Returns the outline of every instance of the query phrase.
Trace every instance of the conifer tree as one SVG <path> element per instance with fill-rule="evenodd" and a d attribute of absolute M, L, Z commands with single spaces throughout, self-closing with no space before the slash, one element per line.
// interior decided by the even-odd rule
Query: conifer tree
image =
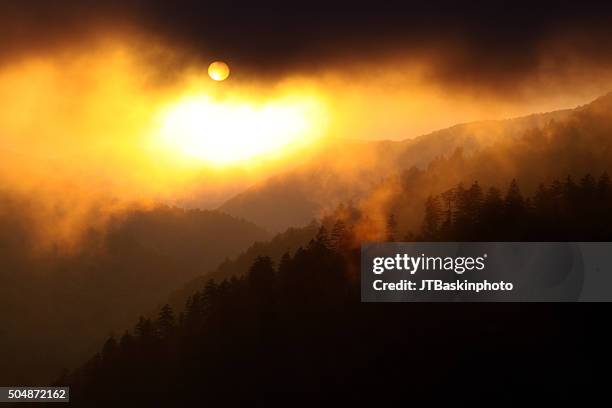
<path fill-rule="evenodd" d="M 171 335 L 175 329 L 176 323 L 173 311 L 169 304 L 166 304 L 161 308 L 156 324 L 159 334 L 163 339 Z"/>
<path fill-rule="evenodd" d="M 442 219 L 443 215 L 439 197 L 430 196 L 427 199 L 425 203 L 425 213 L 424 220 L 422 228 L 422 233 L 425 240 L 434 240 L 437 236 L 442 223 Z"/>

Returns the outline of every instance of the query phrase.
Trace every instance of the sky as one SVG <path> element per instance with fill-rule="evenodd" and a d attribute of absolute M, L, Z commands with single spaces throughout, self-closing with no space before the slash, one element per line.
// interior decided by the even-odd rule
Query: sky
<path fill-rule="evenodd" d="M 181 0 L 177 1 L 63 1 L 27 0 L 20 2 L 4 2 L 0 7 L 0 35 L 3 39 L 0 64 L 9 64 L 20 56 L 53 54 L 68 49 L 86 53 L 96 41 L 109 36 L 128 38 L 158 83 L 176 81 L 187 69 L 219 59 L 231 64 L 233 81 L 263 84 L 269 88 L 289 78 L 305 78 L 334 93 L 333 104 L 349 118 L 338 117 L 336 131 L 346 137 L 402 139 L 460 122 L 522 115 L 527 113 L 576 106 L 611 89 L 612 53 L 608 45 L 612 32 L 612 6 L 603 2 L 459 2 L 455 1 L 399 2 L 264 1 L 258 2 Z M 363 109 L 369 111 L 365 122 L 354 128 L 346 124 Z M 403 126 L 388 124 L 405 118 Z"/>
<path fill-rule="evenodd" d="M 576 58 L 595 67 L 609 67 L 612 60 L 607 44 L 611 31 L 612 6 L 603 2 L 545 2 L 488 1 L 460 2 L 455 1 L 401 2 L 262 1 L 258 2 L 182 0 L 174 1 L 116 0 L 98 1 L 86 0 L 76 1 L 26 0 L 19 2 L 4 2 L 0 7 L 3 58 L 15 53 L 49 49 L 79 42 L 87 43 L 88 37 L 109 31 L 134 30 L 162 41 L 183 52 L 185 61 L 207 61 L 211 54 L 239 66 L 244 75 L 272 78 L 298 72 L 319 73 L 339 64 L 369 62 L 400 54 L 414 60 L 428 60 L 430 79 L 451 86 L 469 86 L 497 91 L 514 89 L 524 81 L 538 75 L 542 57 L 552 58 L 550 70 L 565 76 L 572 67 L 569 58 Z"/>
<path fill-rule="evenodd" d="M 262 1 L 256 2 L 187 0 L 169 1 L 119 0 L 93 1 L 24 0 L 0 3 L 0 155 L 0 174 L 5 182 L 36 191 L 57 183 L 87 185 L 89 190 L 133 192 L 155 198 L 187 190 L 194 180 L 206 180 L 207 193 L 216 200 L 249 184 L 283 168 L 273 153 L 266 157 L 267 163 L 233 163 L 261 149 L 260 139 L 247 139 L 249 132 L 265 138 L 271 152 L 288 148 L 279 135 L 291 134 L 290 142 L 328 137 L 358 139 L 407 139 L 462 122 L 507 118 L 581 105 L 612 90 L 612 4 L 583 2 L 547 2 L 451 1 L 403 2 Z M 216 85 L 205 75 L 208 64 L 219 59 L 230 64 L 230 78 Z M 196 159 L 212 159 L 201 151 L 208 150 L 227 167 L 222 171 Z M 201 132 L 218 132 L 223 136 L 203 143 L 195 137 Z M 202 116 L 211 118 L 210 125 L 192 124 Z M 230 132 L 247 135 L 232 142 Z M 269 127 L 270 117 L 282 118 Z M 233 149 L 245 150 L 232 156 Z"/>

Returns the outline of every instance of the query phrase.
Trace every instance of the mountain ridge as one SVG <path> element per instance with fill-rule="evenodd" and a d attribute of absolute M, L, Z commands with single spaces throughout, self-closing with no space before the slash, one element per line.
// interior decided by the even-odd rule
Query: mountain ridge
<path fill-rule="evenodd" d="M 602 104 L 612 99 L 612 93 L 608 93 L 587 104 L 572 108 L 532 114 L 508 119 L 477 121 L 458 124 L 409 139 L 399 140 L 367 140 L 339 139 L 334 141 L 317 156 L 301 166 L 288 172 L 278 174 L 250 187 L 225 201 L 217 209 L 228 214 L 251 221 L 274 233 L 283 231 L 290 227 L 306 225 L 342 202 L 359 199 L 371 187 L 390 175 L 412 167 L 425 168 L 436 158 L 450 155 L 459 147 L 468 155 L 508 137 L 520 137 L 530 130 L 543 127 L 552 121 L 567 119 L 573 112 L 595 104 Z"/>

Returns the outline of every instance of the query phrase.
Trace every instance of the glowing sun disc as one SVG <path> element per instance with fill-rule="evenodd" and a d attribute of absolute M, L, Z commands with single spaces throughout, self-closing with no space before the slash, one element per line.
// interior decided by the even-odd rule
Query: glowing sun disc
<path fill-rule="evenodd" d="M 251 159 L 266 154 L 280 153 L 291 146 L 305 145 L 317 138 L 320 134 L 321 116 L 320 107 L 316 101 L 307 99 L 299 101 L 276 100 L 263 104 L 253 104 L 246 101 L 218 102 L 205 95 L 194 95 L 183 99 L 170 106 L 162 113 L 160 134 L 164 144 L 172 150 L 216 164 L 229 164 Z"/>
<path fill-rule="evenodd" d="M 216 81 L 221 81 L 225 80 L 229 76 L 230 72 L 229 66 L 225 62 L 221 61 L 215 61 L 209 65 L 208 70 L 208 74 L 210 78 Z"/>

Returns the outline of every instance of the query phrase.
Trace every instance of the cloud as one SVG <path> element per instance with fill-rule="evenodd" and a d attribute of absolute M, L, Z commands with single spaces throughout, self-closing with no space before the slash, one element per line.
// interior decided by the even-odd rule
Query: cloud
<path fill-rule="evenodd" d="M 581 69 L 606 70 L 612 68 L 612 53 L 607 40 L 612 32 L 611 17 L 612 5 L 579 3 L 565 4 L 542 2 L 535 4 L 511 2 L 464 3 L 454 2 L 363 2 L 272 1 L 256 2 L 205 2 L 197 0 L 167 1 L 52 1 L 36 0 L 0 4 L 0 31 L 5 55 L 34 50 L 42 51 L 84 41 L 89 37 L 125 31 L 138 32 L 181 51 L 185 59 L 191 61 L 227 60 L 241 68 L 234 74 L 267 79 L 298 73 L 317 74 L 335 66 L 400 56 L 406 59 L 427 63 L 429 80 L 451 87 L 475 88 L 496 92 L 507 92 L 526 82 L 540 81 L 553 75 L 560 78 Z"/>
<path fill-rule="evenodd" d="M 248 169 L 212 170 L 187 165 L 149 147 L 159 109 L 180 99 L 192 87 L 226 98 L 236 92 L 247 101 L 258 102 L 295 94 L 313 93 L 329 112 L 329 132 L 332 136 L 367 139 L 407 138 L 461 122 L 513 116 L 574 106 L 612 89 L 612 53 L 609 46 L 611 5 L 521 5 L 502 3 L 482 5 L 430 2 L 416 4 L 385 2 L 363 4 L 313 1 L 255 2 L 152 1 L 136 0 L 78 1 L 24 0 L 0 3 L 0 119 L 1 181 L 25 196 L 39 196 L 46 203 L 56 203 L 48 197 L 59 198 L 61 208 L 83 203 L 77 218 L 50 229 L 72 231 L 89 213 L 90 203 L 100 202 L 103 196 L 119 197 L 127 201 L 190 199 L 198 205 L 211 205 L 283 166 L 282 160 L 258 172 Z M 223 88 L 213 88 L 199 77 L 208 62 L 219 59 L 229 61 L 233 75 Z"/>

